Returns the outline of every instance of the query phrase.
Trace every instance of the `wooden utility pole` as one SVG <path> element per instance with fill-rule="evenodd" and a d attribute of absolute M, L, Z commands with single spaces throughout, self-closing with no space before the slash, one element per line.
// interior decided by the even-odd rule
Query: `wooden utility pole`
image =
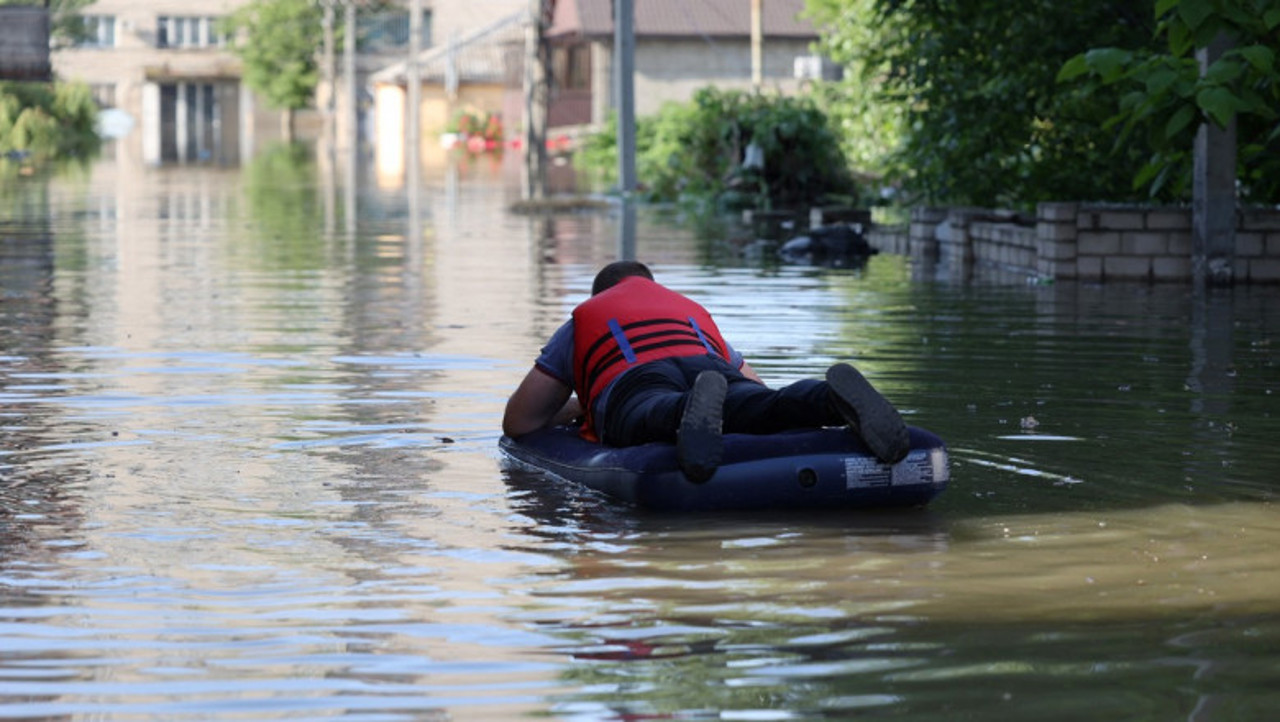
<path fill-rule="evenodd" d="M 347 0 L 344 9 L 344 30 L 343 67 L 346 94 L 347 98 L 346 113 L 346 139 L 349 144 L 354 146 L 356 142 L 358 121 L 358 88 L 356 66 L 356 8 L 353 0 Z"/>
<path fill-rule="evenodd" d="M 525 172 L 522 185 L 522 195 L 525 200 L 540 200 L 545 196 L 546 180 L 546 135 L 548 92 L 547 53 L 544 35 L 546 19 L 544 0 L 529 0 L 528 23 L 526 28 L 524 88 L 525 104 L 524 110 L 525 144 L 524 152 Z"/>
<path fill-rule="evenodd" d="M 323 111 L 325 139 L 329 144 L 333 142 L 336 100 L 336 65 L 334 25 L 335 21 L 334 6 L 332 2 L 327 1 L 323 4 L 322 29 L 322 72 L 327 94 Z"/>
<path fill-rule="evenodd" d="M 1235 251 L 1236 201 L 1235 187 L 1237 152 L 1236 123 L 1234 116 L 1225 129 L 1209 122 L 1202 123 L 1196 137 L 1194 149 L 1193 184 L 1193 276 L 1195 283 L 1223 287 L 1233 283 Z M 1213 63 L 1234 45 L 1226 34 L 1221 34 L 1207 46 L 1196 50 L 1202 76 Z"/>
<path fill-rule="evenodd" d="M 421 79 L 419 60 L 421 49 L 422 19 L 422 0 L 410 0 L 409 55 L 407 67 L 407 111 L 405 141 L 406 165 L 412 164 L 416 167 L 420 157 L 420 131 Z"/>
<path fill-rule="evenodd" d="M 356 8 L 353 0 L 347 0 L 345 7 L 344 22 L 344 70 L 347 99 L 346 128 L 345 137 L 346 159 L 345 178 L 346 176 L 345 224 L 348 234 L 355 234 L 357 219 L 356 193 L 358 154 L 358 85 L 356 75 Z"/>
<path fill-rule="evenodd" d="M 326 94 L 322 117 L 323 123 L 323 137 L 321 146 L 323 154 L 322 175 L 324 229 L 327 235 L 333 233 L 336 221 L 336 186 L 334 177 L 336 161 L 336 89 L 337 77 L 334 24 L 335 20 L 334 3 L 330 0 L 323 2 L 322 31 L 322 70 Z"/>
<path fill-rule="evenodd" d="M 750 0 L 751 18 L 751 43 L 752 85 L 754 91 L 759 92 L 763 83 L 763 0 Z"/>

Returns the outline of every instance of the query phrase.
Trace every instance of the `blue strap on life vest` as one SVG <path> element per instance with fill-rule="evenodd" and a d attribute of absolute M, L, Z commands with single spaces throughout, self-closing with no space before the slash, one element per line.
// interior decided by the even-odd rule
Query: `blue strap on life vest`
<path fill-rule="evenodd" d="M 628 364 L 635 364 L 637 360 L 636 355 L 629 342 L 622 328 L 616 319 L 609 319 L 608 323 L 613 339 L 617 344 Z"/>
<path fill-rule="evenodd" d="M 719 355 L 708 340 L 694 318 L 691 316 L 687 318 L 698 338 L 706 349 L 709 354 L 714 355 Z"/>

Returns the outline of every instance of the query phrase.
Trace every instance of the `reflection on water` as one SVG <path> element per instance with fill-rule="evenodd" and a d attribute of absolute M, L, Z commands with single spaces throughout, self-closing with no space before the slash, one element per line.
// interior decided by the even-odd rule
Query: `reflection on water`
<path fill-rule="evenodd" d="M 1280 578 L 1271 556 L 1280 536 L 1275 509 L 1278 292 L 1248 287 L 1197 298 L 1183 287 L 951 282 L 921 261 L 880 255 L 858 270 L 765 267 L 722 257 L 656 210 L 636 217 L 636 251 L 665 281 L 717 310 L 723 331 L 774 384 L 818 374 L 834 360 L 853 360 L 917 423 L 947 438 L 954 462 L 952 487 L 927 510 L 892 513 L 662 516 L 638 513 L 503 464 L 495 449 L 502 403 L 541 345 L 620 248 L 615 216 L 519 217 L 504 212 L 519 183 L 502 160 L 422 177 L 419 196 L 367 184 L 340 204 L 325 165 L 288 149 L 263 155 L 241 173 L 212 169 L 131 169 L 100 162 L 87 178 L 26 179 L 0 186 L 0 717 L 328 719 L 704 718 L 1263 719 L 1279 701 Z"/>

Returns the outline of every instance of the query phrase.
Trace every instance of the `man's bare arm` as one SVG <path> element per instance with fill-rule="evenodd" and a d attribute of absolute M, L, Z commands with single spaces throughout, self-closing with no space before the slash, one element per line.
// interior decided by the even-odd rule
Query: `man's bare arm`
<path fill-rule="evenodd" d="M 559 423 L 566 423 L 581 413 L 580 405 L 572 395 L 572 389 L 550 375 L 536 368 L 531 369 L 507 402 L 503 420 L 503 433 L 513 438 Z"/>

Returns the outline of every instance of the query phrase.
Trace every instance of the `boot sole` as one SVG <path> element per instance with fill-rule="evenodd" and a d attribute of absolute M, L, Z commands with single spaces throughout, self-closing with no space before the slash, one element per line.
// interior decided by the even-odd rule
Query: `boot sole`
<path fill-rule="evenodd" d="M 854 418 L 849 418 L 848 410 L 842 409 L 842 413 L 879 460 L 892 464 L 902 460 L 910 450 L 910 440 L 907 428 L 896 408 L 884 397 L 854 368 L 847 364 L 837 364 L 828 369 L 826 378 L 836 396 L 854 412 Z"/>
<path fill-rule="evenodd" d="M 711 478 L 722 461 L 723 451 L 722 426 L 723 408 L 728 382 L 722 374 L 712 371 L 703 371 L 696 379 L 688 399 L 677 435 L 677 459 L 680 467 L 688 480 L 694 483 L 703 483 Z"/>

